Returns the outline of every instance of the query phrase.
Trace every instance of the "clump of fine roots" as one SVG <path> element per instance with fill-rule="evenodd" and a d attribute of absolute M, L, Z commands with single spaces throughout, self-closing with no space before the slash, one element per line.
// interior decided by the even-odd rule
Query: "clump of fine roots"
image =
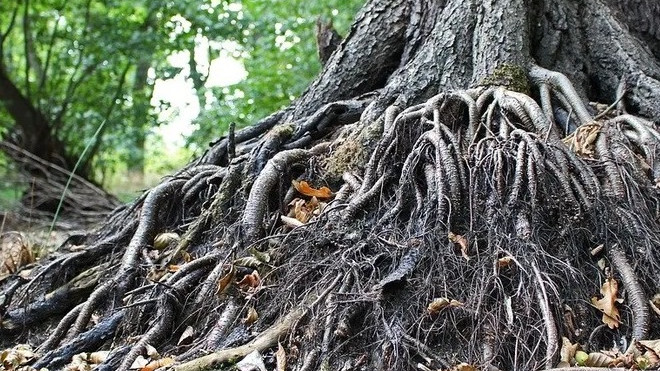
<path fill-rule="evenodd" d="M 176 370 L 190 370 L 233 362 L 256 349 L 267 355 L 283 346 L 289 369 L 418 369 L 446 369 L 463 362 L 485 369 L 538 369 L 557 365 L 562 336 L 588 350 L 624 348 L 633 341 L 660 336 L 658 321 L 652 321 L 648 301 L 660 288 L 660 193 L 660 135 L 654 123 L 613 109 L 597 115 L 584 105 L 564 76 L 535 66 L 530 72 L 533 97 L 497 86 L 442 92 L 427 101 L 411 107 L 390 106 L 373 122 L 361 122 L 360 115 L 370 108 L 368 99 L 331 103 L 310 117 L 277 126 L 281 112 L 221 140 L 204 157 L 147 192 L 133 204 L 115 212 L 103 228 L 80 241 L 68 243 L 26 279 L 15 277 L 1 283 L 7 298 L 2 304 L 2 338 L 39 344 L 34 367 L 61 368 L 76 353 L 100 348 L 112 350 L 100 369 L 127 369 L 149 344 L 177 360 Z M 329 186 L 336 194 L 318 215 L 296 227 L 281 221 L 295 198 L 309 200 L 290 185 L 292 180 L 304 180 L 317 187 Z M 601 314 L 590 302 L 610 275 L 619 282 L 621 319 L 618 328 L 602 328 Z M 324 167 L 339 145 L 335 138 L 358 142 L 369 159 L 360 166 L 348 165 L 341 179 L 325 177 Z M 161 232 L 179 233 L 169 245 L 154 247 L 154 238 Z M 443 301 L 455 303 L 439 310 L 428 310 L 429 303 Z M 571 114 L 561 119 L 553 113 L 559 108 Z M 181 341 L 187 327 L 194 332 Z"/>

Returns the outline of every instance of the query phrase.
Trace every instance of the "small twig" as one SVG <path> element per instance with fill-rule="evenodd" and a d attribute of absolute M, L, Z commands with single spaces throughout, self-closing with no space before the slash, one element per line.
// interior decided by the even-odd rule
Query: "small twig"
<path fill-rule="evenodd" d="M 626 93 L 625 88 L 622 92 L 618 92 L 618 96 L 616 100 L 603 111 L 597 115 L 595 116 L 593 120 L 596 121 L 602 118 L 609 113 L 612 109 L 616 108 L 620 101 L 622 100 Z"/>
<path fill-rule="evenodd" d="M 228 162 L 229 164 L 234 157 L 235 159 L 235 150 L 236 146 L 235 137 L 235 130 L 236 124 L 232 121 L 229 125 L 228 141 L 227 146 L 227 152 Z"/>
<path fill-rule="evenodd" d="M 325 299 L 325 298 L 344 276 L 338 275 L 328 288 L 326 288 L 312 304 L 299 306 L 285 316 L 277 323 L 265 330 L 253 340 L 246 344 L 233 348 L 221 350 L 174 367 L 173 371 L 197 371 L 212 368 L 226 362 L 244 357 L 255 350 L 263 351 L 275 345 L 280 338 L 288 333 L 298 321 L 307 314 L 310 309 Z"/>

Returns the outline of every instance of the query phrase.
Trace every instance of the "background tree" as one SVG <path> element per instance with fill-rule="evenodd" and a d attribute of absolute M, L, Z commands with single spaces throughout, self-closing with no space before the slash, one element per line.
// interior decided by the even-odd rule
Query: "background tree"
<path fill-rule="evenodd" d="M 160 353 L 177 356 L 175 371 L 222 367 L 258 350 L 295 369 L 471 369 L 548 369 L 560 363 L 560 346 L 564 344 L 562 365 L 576 362 L 602 366 L 658 367 L 656 350 L 641 340 L 658 338 L 657 304 L 660 236 L 659 151 L 660 64 L 647 44 L 648 32 L 630 33 L 626 19 L 600 0 L 509 0 L 424 2 L 413 0 L 370 0 L 357 15 L 350 32 L 303 95 L 286 108 L 220 139 L 202 156 L 131 204 L 114 212 L 105 225 L 31 271 L 31 279 L 3 280 L 2 342 L 29 341 L 40 344 L 33 367 L 61 367 L 77 352 L 103 348 L 111 351 L 98 368 L 126 370 L 153 345 Z M 570 354 L 576 344 L 595 355 L 584 358 Z M 614 345 L 612 353 L 597 353 Z"/>
<path fill-rule="evenodd" d="M 333 2 L 300 7 L 294 13 L 282 6 L 267 5 L 276 17 L 259 15 L 266 10 L 266 2 L 254 2 L 244 7 L 240 2 L 210 1 L 200 3 L 196 1 L 57 1 L 31 0 L 20 2 L 4 2 L 0 7 L 0 91 L 2 132 L 6 150 L 22 163 L 27 158 L 22 150 L 70 172 L 78 161 L 77 176 L 101 184 L 116 170 L 126 166 L 129 172 L 143 177 L 145 163 L 145 142 L 152 129 L 161 123 L 158 115 L 163 106 L 154 110 L 151 104 L 156 80 L 172 78 L 179 74 L 192 82 L 194 92 L 204 105 L 218 107 L 205 113 L 198 123 L 201 132 L 189 141 L 208 142 L 210 129 L 221 132 L 227 129 L 230 120 L 223 119 L 231 112 L 240 126 L 253 117 L 276 109 L 299 93 L 319 69 L 315 61 L 313 39 L 307 36 L 302 44 L 298 33 L 309 34 L 314 31 L 309 25 L 320 15 L 329 15 L 334 6 Z M 210 72 L 210 63 L 229 47 L 233 47 L 236 59 L 248 61 L 245 68 L 260 83 L 246 82 L 233 89 L 207 86 L 206 81 Z M 62 192 L 49 181 L 41 180 L 28 187 L 29 204 L 33 205 L 37 196 L 43 209 L 53 210 Z M 230 98 L 240 93 L 254 102 L 256 96 L 265 96 L 266 88 L 280 91 L 269 99 L 260 99 L 259 109 L 237 103 Z M 187 52 L 187 71 L 170 65 L 168 57 Z M 297 58 L 301 67 L 282 68 L 282 73 L 271 74 L 282 62 L 279 52 L 293 61 Z M 41 167 L 24 165 L 32 176 L 53 180 L 56 170 L 50 168 L 47 175 L 40 171 Z M 250 63 L 251 58 L 267 60 L 273 65 Z M 77 204 L 74 191 L 69 201 L 71 213 Z M 266 75 L 275 77 L 268 81 L 258 77 Z"/>

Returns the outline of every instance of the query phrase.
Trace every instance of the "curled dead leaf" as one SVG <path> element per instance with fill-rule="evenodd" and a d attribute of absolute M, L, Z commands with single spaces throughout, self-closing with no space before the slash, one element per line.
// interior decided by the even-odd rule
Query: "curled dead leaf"
<path fill-rule="evenodd" d="M 562 337 L 562 346 L 560 352 L 560 363 L 557 367 L 566 367 L 570 366 L 572 361 L 575 357 L 579 344 L 572 344 L 570 340 L 566 337 Z"/>
<path fill-rule="evenodd" d="M 150 361 L 148 359 L 141 355 L 139 355 L 135 360 L 130 367 L 130 369 L 137 369 L 142 371 L 148 365 Z"/>
<path fill-rule="evenodd" d="M 17 272 L 19 268 L 28 264 L 34 262 L 34 256 L 32 250 L 24 236 L 18 232 L 8 232 L 0 234 L 0 277 Z"/>
<path fill-rule="evenodd" d="M 428 305 L 427 310 L 429 314 L 433 316 L 438 314 L 442 309 L 449 307 L 458 307 L 464 304 L 454 299 L 447 299 L 449 298 L 436 298 Z"/>
<path fill-rule="evenodd" d="M 603 313 L 602 320 L 609 328 L 613 329 L 618 327 L 620 323 L 620 316 L 617 308 L 616 307 L 616 303 L 622 301 L 617 298 L 618 290 L 618 282 L 610 276 L 603 284 L 600 291 L 603 297 L 600 300 L 594 297 L 591 299 L 592 305 L 598 309 Z"/>
<path fill-rule="evenodd" d="M 91 353 L 87 356 L 87 360 L 92 364 L 99 364 L 104 362 L 107 358 L 110 352 L 111 351 L 97 351 Z"/>
<path fill-rule="evenodd" d="M 154 359 L 158 359 L 160 358 L 160 354 L 158 352 L 156 348 L 149 344 L 146 344 L 145 347 L 146 353 L 149 358 Z"/>
<path fill-rule="evenodd" d="M 462 256 L 467 260 L 469 260 L 469 254 L 468 256 L 469 247 L 469 243 L 466 237 L 456 234 L 452 232 L 449 232 L 448 235 L 449 240 L 453 243 L 459 246 L 461 251 Z"/>
<path fill-rule="evenodd" d="M 153 247 L 157 250 L 162 250 L 168 248 L 170 245 L 178 243 L 181 237 L 176 233 L 170 232 L 165 233 L 161 233 L 157 235 L 154 239 L 154 243 Z"/>
<path fill-rule="evenodd" d="M 22 366 L 30 362 L 34 359 L 35 355 L 30 345 L 25 344 L 18 344 L 12 348 L 3 350 L 0 354 L 0 369 L 11 370 L 17 370 Z"/>
<path fill-rule="evenodd" d="M 584 366 L 595 367 L 609 367 L 613 365 L 615 358 L 605 354 L 601 352 L 593 352 L 588 354 L 586 361 L 584 362 Z"/>
<path fill-rule="evenodd" d="M 245 291 L 250 291 L 256 288 L 260 285 L 261 281 L 258 271 L 254 270 L 252 273 L 245 276 L 243 278 L 238 284 L 241 289 Z"/>
<path fill-rule="evenodd" d="M 460 363 L 452 368 L 452 371 L 477 371 L 477 367 L 473 365 L 466 363 Z"/>
<path fill-rule="evenodd" d="M 634 347 L 631 353 L 635 358 L 635 363 L 639 369 L 646 369 L 640 366 L 646 366 L 647 369 L 650 368 L 654 369 L 660 367 L 660 340 L 656 339 L 657 340 L 650 340 L 634 341 Z"/>
<path fill-rule="evenodd" d="M 216 291 L 216 295 L 220 295 L 224 294 L 226 290 L 227 290 L 234 278 L 235 274 L 235 270 L 234 265 L 230 265 L 230 267 L 229 272 L 222 277 L 218 282 L 218 286 Z"/>
<path fill-rule="evenodd" d="M 305 200 L 300 198 L 296 198 L 289 203 L 289 207 L 287 217 L 292 218 L 304 224 L 308 222 L 312 217 L 320 215 L 321 213 L 327 205 L 327 203 L 318 201 L 317 197 L 313 197 L 309 200 Z M 286 224 L 292 223 L 297 224 L 293 221 L 282 219 Z"/>
<path fill-rule="evenodd" d="M 324 186 L 318 189 L 312 187 L 305 181 L 301 181 L 293 180 L 292 183 L 294 187 L 300 194 L 311 197 L 324 198 L 331 198 L 333 195 L 332 191 L 328 188 Z"/>
<path fill-rule="evenodd" d="M 255 308 L 249 306 L 247 316 L 241 321 L 248 326 L 252 324 L 258 320 L 258 314 Z"/>
<path fill-rule="evenodd" d="M 172 358 L 170 357 L 166 357 L 164 358 L 152 361 L 145 365 L 144 367 L 140 368 L 140 371 L 153 371 L 160 368 L 164 367 L 168 367 L 172 365 L 176 361 Z"/>
<path fill-rule="evenodd" d="M 276 359 L 276 371 L 285 371 L 286 367 L 286 353 L 283 347 L 279 341 L 278 342 L 278 349 L 275 355 Z"/>
<path fill-rule="evenodd" d="M 596 139 L 600 133 L 601 127 L 599 123 L 594 122 L 580 126 L 575 132 L 563 139 L 563 142 L 579 156 L 591 156 L 594 152 Z"/>
<path fill-rule="evenodd" d="M 499 258 L 497 261 L 497 267 L 500 268 L 504 268 L 510 266 L 513 261 L 513 258 L 510 256 L 506 256 Z"/>

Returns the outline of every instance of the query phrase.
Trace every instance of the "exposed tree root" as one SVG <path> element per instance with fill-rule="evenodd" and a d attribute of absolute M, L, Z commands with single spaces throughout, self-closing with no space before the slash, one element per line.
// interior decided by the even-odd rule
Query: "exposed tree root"
<path fill-rule="evenodd" d="M 565 65 L 577 43 L 556 41 L 552 59 L 541 50 L 533 51 L 539 65 L 532 63 L 528 31 L 538 24 L 523 22 L 500 32 L 491 32 L 501 24 L 485 18 L 483 11 L 514 18 L 513 9 L 524 9 L 525 2 L 514 0 L 511 4 L 453 1 L 413 6 L 406 1 L 370 2 L 352 33 L 393 27 L 391 34 L 369 39 L 365 49 L 377 54 L 370 60 L 350 60 L 360 52 L 350 35 L 327 62 L 326 69 L 313 86 L 337 87 L 326 92 L 310 91 L 294 105 L 214 143 L 206 154 L 127 207 L 114 211 L 104 226 L 79 243 L 67 243 L 32 271 L 28 280 L 0 280 L 9 302 L 1 303 L 0 346 L 15 342 L 42 343 L 35 365 L 56 369 L 68 362 L 74 353 L 101 348 L 112 351 L 99 370 L 127 370 L 149 345 L 177 359 L 176 370 L 218 369 L 258 349 L 268 364 L 278 343 L 284 348 L 289 370 L 372 370 L 448 369 L 462 362 L 488 369 L 547 369 L 556 365 L 562 336 L 593 349 L 620 347 L 632 339 L 660 338 L 660 330 L 648 310 L 647 299 L 660 291 L 660 136 L 656 117 L 639 115 L 654 111 L 655 90 L 644 100 L 643 89 L 658 84 L 649 65 L 635 87 L 608 78 L 598 96 L 613 96 L 604 112 L 595 112 L 584 101 L 585 77 L 576 72 L 571 78 L 547 68 Z M 604 277 L 598 262 L 602 254 L 591 249 L 603 243 L 624 298 L 619 329 L 602 326 L 602 313 L 589 304 Z M 585 12 L 586 21 L 609 31 L 616 25 L 611 19 Z M 405 47 L 389 45 L 379 52 L 375 40 L 402 41 L 405 37 L 418 38 Z M 632 67 L 642 62 L 617 52 L 613 59 Z M 567 14 L 573 14 L 572 3 L 551 2 Z M 402 26 L 408 18 L 422 29 L 409 33 Z M 503 31 L 513 38 L 493 52 Z M 593 49 L 588 53 L 598 64 L 606 58 Z M 447 82 L 451 73 L 458 75 L 453 90 Z M 379 73 L 377 81 L 359 80 Z M 487 58 L 497 55 L 499 67 Z M 553 16 L 560 10 L 544 9 Z M 166 243 L 158 239 L 169 232 Z"/>

